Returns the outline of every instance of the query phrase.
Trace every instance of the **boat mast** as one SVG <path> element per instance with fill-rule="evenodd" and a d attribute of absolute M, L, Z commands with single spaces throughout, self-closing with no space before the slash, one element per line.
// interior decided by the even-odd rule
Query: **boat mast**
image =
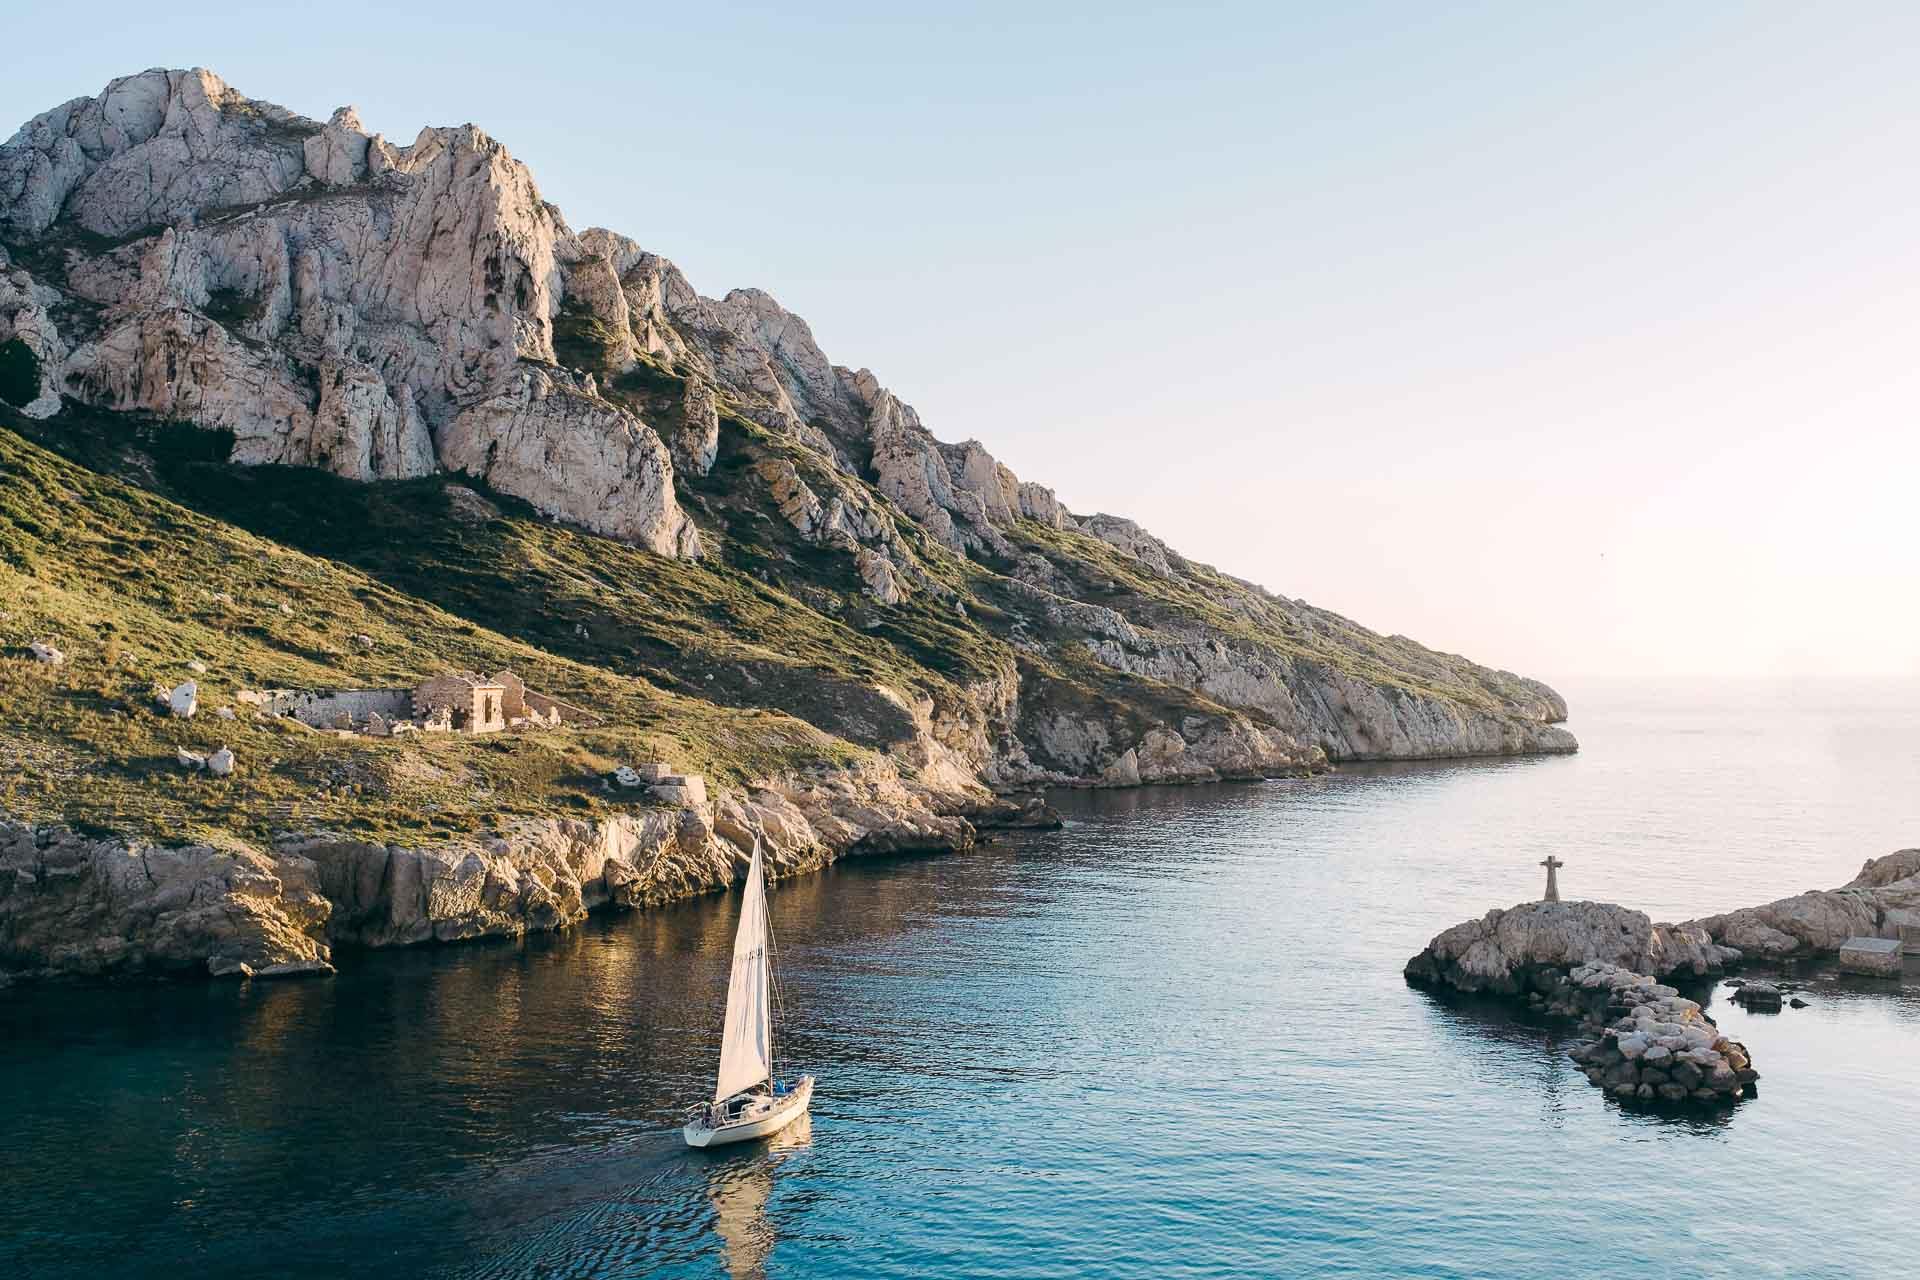
<path fill-rule="evenodd" d="M 768 953 L 768 977 L 773 1003 L 769 1019 L 769 1086 L 777 1076 L 778 1049 L 776 1034 L 779 1023 L 784 1020 L 784 1004 L 779 985 L 777 955 L 769 903 L 768 910 L 764 913 L 765 934 Z M 763 865 L 762 873 L 763 895 L 766 879 Z"/>

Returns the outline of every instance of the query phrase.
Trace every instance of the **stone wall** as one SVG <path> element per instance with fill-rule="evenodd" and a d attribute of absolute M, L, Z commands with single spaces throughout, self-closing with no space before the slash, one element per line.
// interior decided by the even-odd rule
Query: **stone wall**
<path fill-rule="evenodd" d="M 411 693 L 407 688 L 333 691 L 263 690 L 255 704 L 270 714 L 289 716 L 312 727 L 327 729 L 342 727 L 363 728 L 371 715 L 377 714 L 389 720 L 405 718 L 411 714 Z M 341 716 L 348 718 L 349 725 L 340 725 Z"/>

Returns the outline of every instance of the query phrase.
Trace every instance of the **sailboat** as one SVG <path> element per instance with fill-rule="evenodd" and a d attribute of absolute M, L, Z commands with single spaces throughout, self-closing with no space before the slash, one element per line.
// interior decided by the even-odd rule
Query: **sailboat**
<path fill-rule="evenodd" d="M 814 1080 L 809 1074 L 788 1085 L 777 1078 L 774 1067 L 771 1002 L 773 998 L 772 937 L 767 909 L 761 848 L 756 839 L 743 897 L 741 916 L 735 940 L 719 1068 L 713 1100 L 690 1109 L 682 1133 L 689 1146 L 703 1148 L 760 1138 L 777 1132 L 808 1111 Z"/>

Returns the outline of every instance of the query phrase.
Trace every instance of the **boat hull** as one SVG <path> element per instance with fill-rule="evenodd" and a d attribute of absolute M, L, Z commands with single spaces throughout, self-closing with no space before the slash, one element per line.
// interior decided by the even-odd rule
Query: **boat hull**
<path fill-rule="evenodd" d="M 683 1127 L 683 1137 L 690 1147 L 709 1148 L 762 1138 L 778 1132 L 809 1111 L 814 1077 L 804 1076 L 790 1093 L 779 1099 L 768 1111 L 733 1124 L 712 1128 L 697 1120 Z"/>

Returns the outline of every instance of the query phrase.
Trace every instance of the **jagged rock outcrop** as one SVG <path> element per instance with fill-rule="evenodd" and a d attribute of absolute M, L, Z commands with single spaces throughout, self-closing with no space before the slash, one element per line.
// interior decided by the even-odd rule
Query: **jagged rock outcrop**
<path fill-rule="evenodd" d="M 484 480 L 495 489 L 521 497 L 546 514 L 571 520 L 593 531 L 646 546 L 662 554 L 696 559 L 700 546 L 697 530 L 679 509 L 673 494 L 671 457 L 658 436 L 566 375 L 537 369 L 522 373 L 517 385 L 464 409 L 442 433 L 442 461 L 450 468 Z"/>
<path fill-rule="evenodd" d="M 964 818 L 937 814 L 890 769 L 871 767 L 786 779 L 674 808 L 647 808 L 602 820 L 522 819 L 495 836 L 408 848 L 323 832 L 289 834 L 265 850 L 244 845 L 164 847 L 85 837 L 61 827 L 33 826 L 0 817 L 0 968 L 26 973 L 92 975 L 157 972 L 266 977 L 331 971 L 334 946 L 382 947 L 563 929 L 603 905 L 649 906 L 727 887 L 743 877 L 757 839 L 774 878 L 811 871 L 847 854 L 954 849 L 972 844 L 975 828 Z"/>
<path fill-rule="evenodd" d="M 1759 957 L 1784 958 L 1836 953 L 1848 939 L 1856 937 L 1897 937 L 1900 925 L 1920 926 L 1920 849 L 1908 849 L 1866 862 L 1857 878 L 1835 891 L 1810 891 L 1762 905 L 1691 921 L 1688 926 L 1706 932 L 1717 942 Z"/>
<path fill-rule="evenodd" d="M 38 251 L 44 278 L 0 294 L 9 337 L 30 335 L 57 390 L 89 404 L 186 420 L 234 433 L 236 462 L 318 465 L 353 479 L 422 475 L 438 465 L 471 472 L 551 513 L 670 554 L 695 555 L 699 541 L 675 502 L 668 454 L 651 427 L 586 387 L 552 392 L 553 324 L 578 247 L 525 168 L 478 128 L 426 129 L 405 148 L 364 133 L 350 107 L 324 126 L 238 94 L 209 72 L 152 72 L 116 81 L 97 99 L 79 99 L 33 120 L 0 150 L 0 231 Z M 85 305 L 65 334 L 51 326 L 47 287 Z"/>
<path fill-rule="evenodd" d="M 1740 958 L 1740 952 L 1717 944 L 1697 925 L 1654 924 L 1646 914 L 1611 903 L 1542 901 L 1489 911 L 1484 917 L 1464 922 L 1437 935 L 1405 967 L 1408 978 L 1420 983 L 1446 986 L 1462 991 L 1513 995 L 1525 992 L 1531 972 L 1544 969 L 1569 970 L 1581 965 L 1604 964 L 1660 978 L 1681 974 L 1696 977 L 1714 973 Z"/>
<path fill-rule="evenodd" d="M 308 859 L 245 847 L 197 845 L 166 847 L 88 837 L 64 828 L 35 827 L 0 817 L 0 963 L 13 970 L 88 975 L 116 973 L 192 973 L 269 976 L 332 971 L 326 933 L 331 906 L 320 890 L 319 869 Z"/>

